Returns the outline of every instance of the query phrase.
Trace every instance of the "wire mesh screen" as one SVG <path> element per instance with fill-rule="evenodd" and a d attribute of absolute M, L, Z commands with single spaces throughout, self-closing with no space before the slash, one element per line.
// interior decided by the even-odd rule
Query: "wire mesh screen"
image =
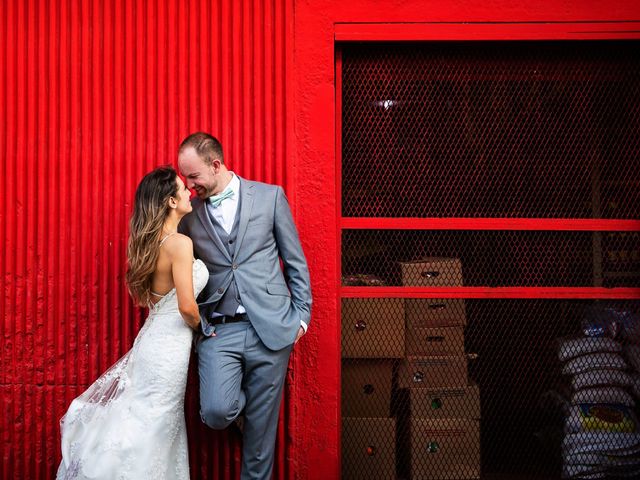
<path fill-rule="evenodd" d="M 640 478 L 640 427 L 638 422 L 640 391 L 640 300 L 465 299 L 443 298 L 342 298 L 342 474 L 344 479 L 480 479 Z M 640 60 L 635 42 L 352 44 L 342 46 L 342 216 L 347 217 L 453 217 L 640 219 Z M 640 232 L 623 231 L 376 230 L 343 228 L 341 242 L 342 286 L 503 287 L 640 287 Z"/>
<path fill-rule="evenodd" d="M 636 404 L 640 391 L 640 301 L 491 300 L 342 298 L 342 353 L 343 479 L 411 478 L 416 479 L 532 478 L 547 479 L 601 473 L 601 478 L 640 474 L 640 443 Z"/>
<path fill-rule="evenodd" d="M 343 281 L 345 285 L 378 285 L 459 286 L 575 286 L 640 287 L 640 234 L 636 232 L 504 231 L 422 231 L 400 230 L 342 230 L 342 259 Z"/>
<path fill-rule="evenodd" d="M 639 218 L 640 186 L 637 177 L 630 179 L 640 166 L 640 56 L 635 42 L 559 43 L 522 42 L 511 43 L 475 43 L 387 44 L 348 45 L 342 48 L 343 93 L 342 144 L 343 217 L 506 217 Z"/>

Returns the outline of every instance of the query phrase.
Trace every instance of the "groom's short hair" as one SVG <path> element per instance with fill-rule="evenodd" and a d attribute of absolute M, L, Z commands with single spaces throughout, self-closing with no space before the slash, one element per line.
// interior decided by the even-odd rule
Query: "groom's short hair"
<path fill-rule="evenodd" d="M 194 149 L 198 155 L 207 165 L 211 165 L 214 159 L 219 159 L 222 164 L 224 164 L 224 160 L 222 146 L 220 142 L 216 138 L 209 134 L 204 132 L 197 132 L 190 135 L 184 139 L 179 148 L 179 153 L 190 147 Z"/>

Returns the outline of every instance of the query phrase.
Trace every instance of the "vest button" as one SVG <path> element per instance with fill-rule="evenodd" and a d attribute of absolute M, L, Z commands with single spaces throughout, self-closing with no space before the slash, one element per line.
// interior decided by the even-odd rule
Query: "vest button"
<path fill-rule="evenodd" d="M 224 289 L 222 288 L 218 288 L 217 291 L 217 293 L 221 294 L 224 293 Z"/>
<path fill-rule="evenodd" d="M 233 239 L 230 239 L 228 242 L 229 244 L 233 244 L 234 243 Z"/>

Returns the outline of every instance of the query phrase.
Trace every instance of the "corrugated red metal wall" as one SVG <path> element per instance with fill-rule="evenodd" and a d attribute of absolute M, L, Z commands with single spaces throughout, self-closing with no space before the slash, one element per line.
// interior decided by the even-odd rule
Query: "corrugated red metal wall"
<path fill-rule="evenodd" d="M 290 139 L 292 132 L 290 92 L 286 88 L 292 60 L 293 1 L 143 1 L 76 1 L 0 0 L 0 119 L 1 191 L 0 224 L 2 229 L 0 327 L 0 478 L 52 478 L 60 458 L 58 421 L 70 401 L 130 347 L 145 313 L 133 308 L 123 284 L 127 223 L 136 184 L 144 173 L 159 164 L 175 163 L 177 146 L 182 138 L 194 130 L 207 130 L 220 137 L 232 168 L 247 178 L 281 184 L 294 196 Z M 187 404 L 193 478 L 234 478 L 239 474 L 240 440 L 233 433 L 215 433 L 199 425 L 192 370 Z M 277 479 L 293 475 L 286 432 L 292 426 L 283 419 L 278 444 Z M 290 381 L 285 409 L 292 403 Z"/>

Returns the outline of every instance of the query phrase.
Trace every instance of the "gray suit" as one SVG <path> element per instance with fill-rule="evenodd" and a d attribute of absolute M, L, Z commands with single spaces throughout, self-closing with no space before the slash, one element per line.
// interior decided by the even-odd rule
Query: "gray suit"
<path fill-rule="evenodd" d="M 201 413 L 204 422 L 213 428 L 225 428 L 245 409 L 246 418 L 243 442 L 242 479 L 268 479 L 271 474 L 280 400 L 290 352 L 302 320 L 309 325 L 312 302 L 308 269 L 287 200 L 281 187 L 240 179 L 239 211 L 232 231 L 228 237 L 210 216 L 205 203 L 199 199 L 192 200 L 193 211 L 180 222 L 180 230 L 193 240 L 195 256 L 204 261 L 210 273 L 209 282 L 198 298 L 204 331 L 208 333 L 214 328 L 208 322 L 214 312 L 220 312 L 229 292 L 234 292 L 247 312 L 248 322 L 227 323 L 215 326 L 216 337 L 206 337 L 198 341 Z M 280 258 L 284 266 L 284 276 L 280 266 Z"/>

